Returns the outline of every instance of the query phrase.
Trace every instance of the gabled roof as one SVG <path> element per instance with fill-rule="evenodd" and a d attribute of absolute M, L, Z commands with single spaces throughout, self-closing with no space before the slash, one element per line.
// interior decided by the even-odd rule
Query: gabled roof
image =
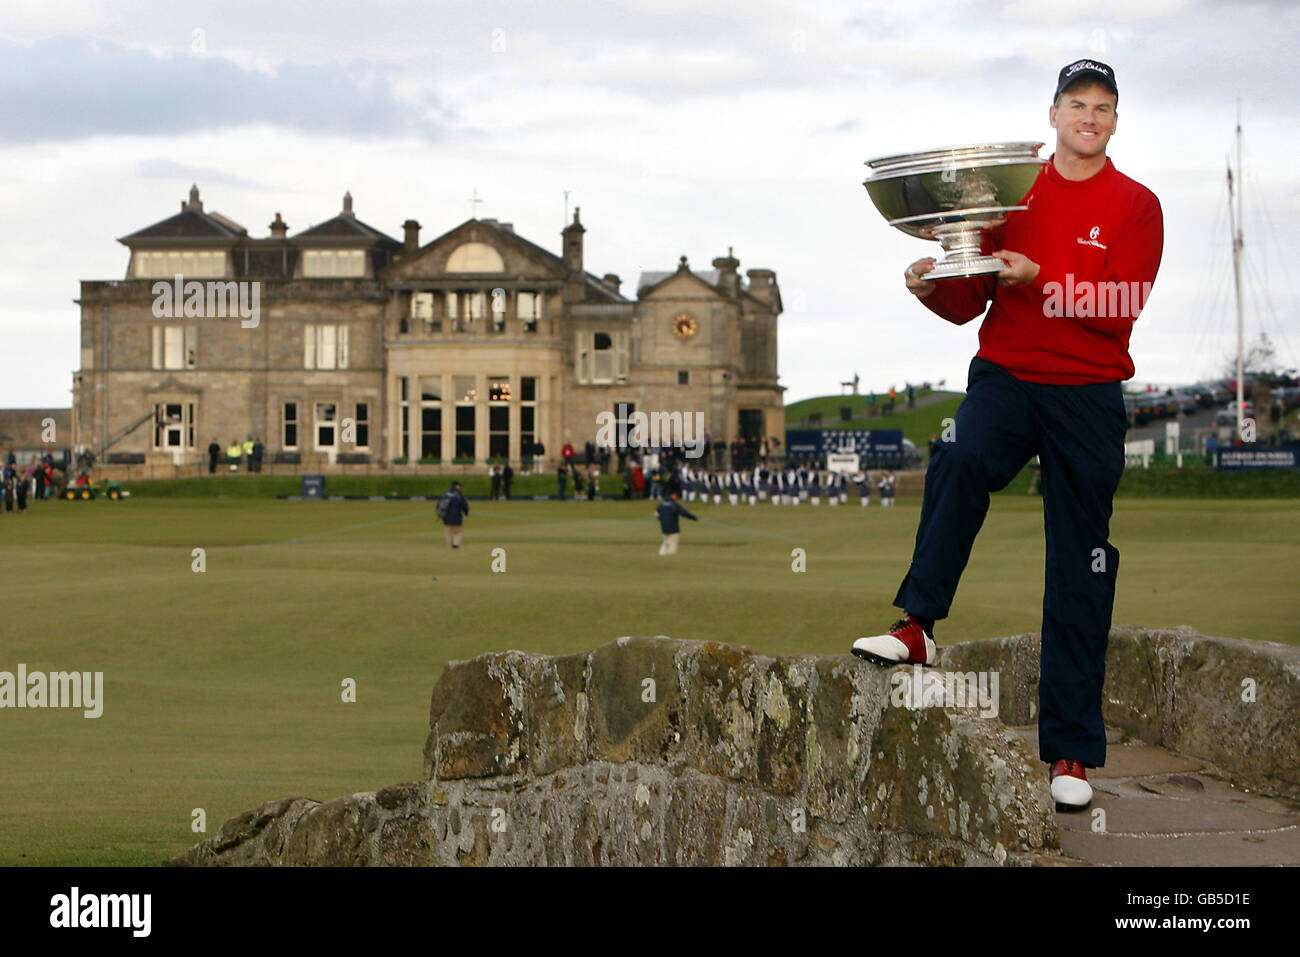
<path fill-rule="evenodd" d="M 239 224 L 221 214 L 204 212 L 197 185 L 191 185 L 188 200 L 182 202 L 181 212 L 121 238 L 117 240 L 131 247 L 142 241 L 205 240 L 236 240 L 247 236 L 247 230 Z"/>
<path fill-rule="evenodd" d="M 716 289 L 720 279 L 719 270 L 707 270 L 682 272 L 682 270 L 667 270 L 665 271 L 643 271 L 639 279 L 637 291 L 639 295 L 656 287 L 670 278 L 681 275 L 689 275 L 703 282 Z"/>
<path fill-rule="evenodd" d="M 121 238 L 117 241 L 130 245 L 143 240 L 214 239 L 226 239 L 235 240 L 247 235 L 246 230 L 224 217 L 218 219 L 198 209 L 188 208 L 181 212 Z"/>
<path fill-rule="evenodd" d="M 637 292 L 638 299 L 643 297 L 670 280 L 680 277 L 688 277 L 707 286 L 719 296 L 727 297 L 720 285 L 721 275 L 720 270 L 691 270 L 685 267 L 686 257 L 682 256 L 682 266 L 675 270 L 665 271 L 643 271 L 638 281 Z M 765 309 L 771 309 L 770 305 L 754 295 L 750 285 L 738 273 L 736 277 L 738 295 Z M 776 307 L 778 313 L 782 311 L 778 291 Z"/>
<path fill-rule="evenodd" d="M 291 238 L 295 240 L 306 238 L 339 239 L 351 239 L 363 241 L 367 243 L 390 243 L 394 245 L 401 245 L 395 239 L 361 221 L 351 214 L 341 213 L 333 218 L 296 234 Z"/>
<path fill-rule="evenodd" d="M 296 234 L 291 239 L 296 240 L 307 239 L 359 241 L 369 245 L 386 245 L 398 249 L 403 245 L 393 238 L 358 219 L 352 209 L 352 197 L 350 192 L 344 194 L 342 211 L 331 219 Z"/>
<path fill-rule="evenodd" d="M 475 219 L 471 218 L 450 229 L 421 247 L 420 253 L 472 224 L 489 228 L 506 244 L 512 244 L 521 248 L 553 270 L 558 278 L 568 277 L 568 269 L 562 257 L 527 239 L 494 219 Z M 583 270 L 582 276 L 587 287 L 595 291 L 599 297 L 615 302 L 626 303 L 630 301 L 601 279 Z"/>

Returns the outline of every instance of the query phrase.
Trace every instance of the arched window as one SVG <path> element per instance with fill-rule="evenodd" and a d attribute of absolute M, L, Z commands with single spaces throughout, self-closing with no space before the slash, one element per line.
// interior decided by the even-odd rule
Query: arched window
<path fill-rule="evenodd" d="M 489 245 L 478 242 L 469 242 L 458 247 L 450 254 L 446 268 L 446 272 L 465 272 L 498 273 L 504 272 L 504 262 L 496 249 Z"/>

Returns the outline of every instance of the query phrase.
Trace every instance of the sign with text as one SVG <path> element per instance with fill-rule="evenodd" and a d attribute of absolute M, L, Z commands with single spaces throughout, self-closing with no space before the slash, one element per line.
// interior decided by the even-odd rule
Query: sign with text
<path fill-rule="evenodd" d="M 1289 445 L 1269 446 L 1265 445 L 1249 446 L 1241 446 L 1216 450 L 1215 455 L 1215 465 L 1217 469 L 1230 470 L 1261 468 L 1297 468 L 1300 463 L 1300 443 L 1293 443 Z"/>

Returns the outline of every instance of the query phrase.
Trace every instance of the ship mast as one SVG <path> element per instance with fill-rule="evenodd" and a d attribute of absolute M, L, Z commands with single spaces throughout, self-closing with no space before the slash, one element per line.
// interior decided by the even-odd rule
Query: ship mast
<path fill-rule="evenodd" d="M 1237 171 L 1235 195 L 1237 205 L 1235 215 L 1233 211 L 1234 179 L 1230 168 L 1228 177 L 1230 225 L 1232 229 L 1234 283 L 1236 306 L 1238 343 L 1236 377 L 1236 427 L 1238 440 L 1243 439 L 1244 397 L 1244 356 L 1243 307 L 1241 272 L 1241 261 L 1243 248 L 1242 229 L 1242 147 L 1241 102 L 1238 97 L 1236 135 Z"/>

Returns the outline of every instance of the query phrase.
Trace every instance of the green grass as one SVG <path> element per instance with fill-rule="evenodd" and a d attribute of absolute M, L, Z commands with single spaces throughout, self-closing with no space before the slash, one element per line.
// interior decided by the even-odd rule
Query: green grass
<path fill-rule="evenodd" d="M 190 831 L 192 809 L 206 810 L 208 837 L 228 818 L 269 799 L 304 794 L 320 799 L 420 778 L 430 692 L 447 661 L 510 648 L 557 654 L 583 650 L 631 633 L 742 642 L 767 653 L 842 653 L 857 634 L 893 621 L 892 597 L 909 560 L 919 501 L 904 498 L 896 509 L 693 506 L 702 522 L 684 523 L 682 553 L 672 560 L 659 558 L 651 502 L 477 502 L 466 528 L 466 548 L 446 550 L 429 503 L 132 499 L 122 502 L 40 503 L 26 516 L 0 515 L 0 577 L 5 584 L 7 622 L 0 648 L 0 670 L 101 670 L 105 676 L 104 714 L 92 721 L 73 711 L 5 709 L 0 720 L 0 864 L 157 864 L 204 836 Z M 1136 499 L 1117 502 L 1112 539 L 1123 554 L 1115 621 L 1141 625 L 1191 625 L 1206 633 L 1299 643 L 1300 512 L 1292 502 Z M 941 643 L 1035 631 L 1040 625 L 1043 557 L 1041 502 L 1022 493 L 999 496 L 982 531 L 950 617 L 938 628 Z M 791 572 L 791 548 L 807 548 L 807 573 Z M 340 681 L 356 679 L 358 702 L 340 701 Z M 490 571 L 492 548 L 506 549 L 507 572 Z M 206 548 L 206 573 L 190 571 L 194 547 Z"/>
<path fill-rule="evenodd" d="M 879 429 L 899 429 L 925 454 L 931 435 L 943 432 L 942 419 L 954 416 L 965 395 L 961 393 L 947 393 L 946 397 L 932 404 L 911 409 L 906 408 L 905 393 L 899 400 L 892 415 L 864 418 L 857 417 L 866 413 L 867 401 L 866 396 L 824 397 L 800 401 L 786 407 L 786 424 L 789 429 L 808 428 L 805 421 L 811 412 L 821 411 L 824 419 L 818 428 L 862 430 Z M 853 406 L 855 418 L 849 422 L 841 422 L 839 409 L 843 405 Z M 930 394 L 929 390 L 918 390 L 917 397 Z"/>
<path fill-rule="evenodd" d="M 845 406 L 851 407 L 856 415 L 865 413 L 870 406 L 868 394 L 856 395 L 832 395 L 815 397 L 790 403 L 785 406 L 786 423 L 804 422 L 811 413 L 821 413 L 824 420 L 839 419 L 840 409 Z M 875 396 L 877 406 L 888 403 L 888 390 Z M 930 395 L 933 389 L 918 388 L 915 393 L 917 399 Z M 906 389 L 899 391 L 898 406 L 906 406 Z"/>

